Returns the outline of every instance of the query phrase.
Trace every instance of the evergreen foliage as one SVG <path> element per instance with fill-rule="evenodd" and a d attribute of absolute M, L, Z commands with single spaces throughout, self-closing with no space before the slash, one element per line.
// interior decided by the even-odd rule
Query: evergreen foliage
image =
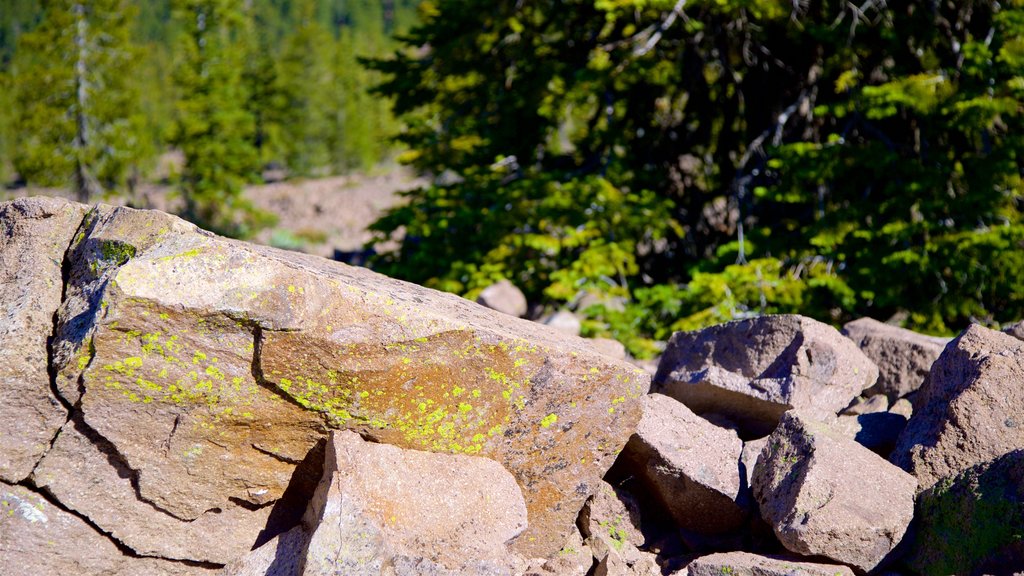
<path fill-rule="evenodd" d="M 908 327 L 942 333 L 974 320 L 990 324 L 1024 317 L 1022 201 L 1024 62 L 1024 2 L 863 2 L 764 0 L 576 0 L 523 3 L 510 0 L 433 0 L 422 3 L 422 22 L 404 38 L 405 48 L 371 65 L 387 76 L 379 92 L 393 98 L 408 127 L 400 136 L 410 151 L 404 158 L 423 170 L 447 176 L 442 183 L 408 194 L 409 201 L 376 224 L 378 239 L 402 237 L 401 247 L 378 261 L 386 272 L 465 294 L 501 276 L 522 284 L 534 301 L 574 307 L 588 291 L 628 296 L 626 308 L 591 306 L 587 331 L 618 336 L 641 356 L 673 328 L 691 328 L 761 312 L 799 312 L 837 323 L 858 315 L 903 318 Z"/>
<path fill-rule="evenodd" d="M 28 181 L 43 185 L 60 186 L 72 183 L 80 199 L 87 201 L 107 188 L 122 184 L 131 168 L 138 162 L 143 151 L 139 141 L 143 119 L 139 112 L 137 87 L 132 83 L 137 57 L 130 36 L 131 9 L 126 0 L 50 0 L 44 4 L 44 18 L 38 27 L 18 38 L 18 50 L 10 69 L 17 113 L 14 121 L 14 135 L 18 145 L 13 148 L 13 162 L 19 174 Z"/>

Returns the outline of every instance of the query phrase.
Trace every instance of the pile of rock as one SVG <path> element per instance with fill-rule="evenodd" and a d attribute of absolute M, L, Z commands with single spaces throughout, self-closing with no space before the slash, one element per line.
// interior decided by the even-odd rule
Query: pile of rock
<path fill-rule="evenodd" d="M 623 361 L 621 349 L 603 348 L 551 327 L 513 317 L 526 313 L 521 301 L 505 315 L 447 295 L 325 260 L 219 238 L 166 214 L 37 198 L 0 204 L 0 573 L 7 575 L 91 574 L 116 575 L 590 575 L 727 574 L 1002 573 L 1024 568 L 1024 341 L 975 325 L 948 343 L 867 320 L 850 323 L 843 332 L 800 316 L 767 316 L 672 336 L 652 383 L 647 373 Z"/>

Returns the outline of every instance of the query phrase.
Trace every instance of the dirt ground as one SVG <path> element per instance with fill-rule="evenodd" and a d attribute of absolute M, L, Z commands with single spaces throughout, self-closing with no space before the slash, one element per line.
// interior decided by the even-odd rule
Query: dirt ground
<path fill-rule="evenodd" d="M 403 168 L 396 168 L 374 175 L 350 175 L 313 179 L 299 179 L 247 187 L 243 193 L 256 207 L 276 215 L 279 222 L 273 227 L 262 231 L 251 241 L 333 258 L 337 252 L 359 252 L 370 237 L 367 227 L 388 208 L 402 202 L 399 192 L 424 185 L 425 181 Z M 152 208 L 174 213 L 182 203 L 173 188 L 165 185 L 146 184 L 140 187 L 134 199 L 124 196 L 115 196 L 104 199 L 104 203 Z M 19 188 L 0 191 L 0 200 L 39 195 L 71 197 L 70 190 L 47 188 Z"/>

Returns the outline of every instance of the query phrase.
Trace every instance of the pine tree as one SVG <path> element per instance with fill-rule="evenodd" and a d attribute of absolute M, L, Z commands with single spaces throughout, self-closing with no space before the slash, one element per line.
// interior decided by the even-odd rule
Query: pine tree
<path fill-rule="evenodd" d="M 180 97 L 177 106 L 177 122 L 174 128 L 172 140 L 186 156 L 181 185 L 185 203 L 185 217 L 202 226 L 224 234 L 241 236 L 251 233 L 257 223 L 254 210 L 241 196 L 243 185 L 259 175 L 259 158 L 254 143 L 254 118 L 246 108 L 248 96 L 242 81 L 245 53 L 242 38 L 246 28 L 248 15 L 239 3 L 232 0 L 174 0 L 174 15 L 181 31 L 176 46 L 179 60 L 175 68 L 174 79 Z"/>
<path fill-rule="evenodd" d="M 131 81 L 137 56 L 130 39 L 133 11 L 126 0 L 50 0 L 44 3 L 45 17 L 36 29 L 20 37 L 12 72 L 18 114 L 14 125 L 18 145 L 14 152 L 14 164 L 21 176 L 30 182 L 47 185 L 62 185 L 71 180 L 79 200 L 87 201 L 100 194 L 104 188 L 122 184 L 127 173 L 140 159 L 138 141 L 142 121 L 138 106 L 138 95 Z"/>

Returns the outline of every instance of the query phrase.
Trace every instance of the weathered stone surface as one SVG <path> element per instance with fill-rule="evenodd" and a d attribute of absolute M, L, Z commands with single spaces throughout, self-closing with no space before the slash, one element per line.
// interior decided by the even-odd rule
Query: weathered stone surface
<path fill-rule="evenodd" d="M 916 571 L 927 576 L 954 574 L 1003 574 L 1024 568 L 1024 450 L 1015 450 L 993 461 L 973 466 L 953 478 L 945 480 L 920 494 L 918 502 L 917 535 L 908 562 Z"/>
<path fill-rule="evenodd" d="M 334 432 L 328 445 L 324 476 L 303 521 L 311 535 L 303 574 L 307 576 L 326 574 L 380 574 L 383 566 L 394 564 L 396 558 L 421 559 L 443 571 L 451 570 L 457 573 L 475 573 L 475 567 L 487 566 L 495 573 L 513 573 L 512 569 L 503 570 L 511 557 L 505 544 L 520 534 L 527 526 L 526 507 L 515 479 L 497 462 L 484 458 L 461 455 L 443 455 L 366 442 L 353 432 Z"/>
<path fill-rule="evenodd" d="M 782 413 L 791 408 L 805 409 L 820 419 L 846 408 L 864 389 L 874 384 L 879 370 L 855 345 L 832 327 L 808 318 L 794 315 L 778 315 L 753 318 L 717 326 L 694 332 L 674 334 L 663 356 L 652 390 L 680 400 L 698 414 L 716 411 L 744 425 L 744 437 L 760 437 L 771 432 Z"/>
<path fill-rule="evenodd" d="M 590 345 L 598 352 L 605 355 L 618 360 L 627 360 L 627 353 L 625 347 L 622 343 L 616 340 L 607 338 L 595 338 L 589 340 Z"/>
<path fill-rule="evenodd" d="M 78 429 L 81 425 L 70 421 L 61 431 L 56 441 L 32 475 L 33 482 L 51 494 L 66 507 L 82 515 L 139 555 L 225 564 L 249 551 L 267 520 L 270 507 L 252 510 L 230 502 L 216 512 L 204 513 L 189 523 L 156 511 L 151 505 L 139 500 L 132 485 L 133 472 L 120 462 L 116 453 L 105 452 Z"/>
<path fill-rule="evenodd" d="M 526 572 L 527 576 L 553 575 L 558 576 L 587 576 L 594 564 L 593 550 L 585 543 L 581 534 L 574 531 L 560 550 L 551 557 L 533 565 Z"/>
<path fill-rule="evenodd" d="M 889 406 L 888 398 L 882 394 L 866 397 L 860 397 L 854 400 L 853 403 L 841 412 L 842 415 L 853 415 L 853 416 L 870 413 L 884 412 L 888 410 Z"/>
<path fill-rule="evenodd" d="M 489 308 L 512 316 L 519 317 L 525 316 L 528 310 L 528 304 L 525 296 L 520 289 L 507 280 L 503 280 L 484 289 L 477 298 L 477 303 Z"/>
<path fill-rule="evenodd" d="M 639 549 L 646 541 L 640 529 L 640 506 L 632 496 L 603 482 L 601 487 L 581 511 L 578 524 L 597 566 L 595 573 L 658 576 L 661 572 L 654 555 Z"/>
<path fill-rule="evenodd" d="M 0 204 L 0 447 L 0 480 L 15 483 L 25 479 L 49 445 L 57 431 L 66 419 L 66 412 L 52 393 L 48 365 L 47 339 L 54 333 L 53 317 L 61 301 L 63 285 L 62 266 L 64 255 L 85 213 L 84 207 L 58 199 L 31 198 Z"/>
<path fill-rule="evenodd" d="M 1004 332 L 1020 340 L 1024 340 L 1024 321 L 1020 321 L 1009 326 L 1003 329 Z"/>
<path fill-rule="evenodd" d="M 749 488 L 752 484 L 753 473 L 757 462 L 762 452 L 768 441 L 768 437 L 764 437 L 759 439 L 745 441 L 741 452 L 740 461 L 742 473 L 746 480 L 746 487 Z"/>
<path fill-rule="evenodd" d="M 791 576 L 797 574 L 801 576 L 854 576 L 854 572 L 847 566 L 807 562 L 797 559 L 778 556 L 762 556 L 744 552 L 728 552 L 704 556 L 693 561 L 687 566 L 688 576 Z"/>
<path fill-rule="evenodd" d="M 904 398 L 898 400 L 889 408 L 889 412 L 893 414 L 897 414 L 905 417 L 909 421 L 913 414 L 913 404 L 908 400 Z"/>
<path fill-rule="evenodd" d="M 249 552 L 234 560 L 218 572 L 218 576 L 298 576 L 301 571 L 310 537 L 304 527 L 300 525 L 295 527 L 288 531 L 275 537 L 258 548 Z"/>
<path fill-rule="evenodd" d="M 99 533 L 79 518 L 56 507 L 39 495 L 24 487 L 0 483 L 0 574 L 7 576 L 187 576 L 213 575 L 211 570 L 179 563 L 149 558 L 134 558 L 124 555 L 113 542 Z"/>
<path fill-rule="evenodd" d="M 871 450 L 884 458 L 888 458 L 907 423 L 907 418 L 901 415 L 885 412 L 877 412 L 854 416 L 850 415 L 841 415 L 834 421 L 829 422 L 832 427 L 848 438 Z"/>
<path fill-rule="evenodd" d="M 788 550 L 806 556 L 821 556 L 868 571 L 877 567 L 901 541 L 912 518 L 917 484 L 914 478 L 867 449 L 794 410 L 784 415 L 777 429 L 770 437 L 755 467 L 752 485 L 763 518 L 772 525 L 777 537 Z"/>
<path fill-rule="evenodd" d="M 575 336 L 579 336 L 581 329 L 581 321 L 571 312 L 563 310 L 543 319 L 543 323 L 550 327 Z"/>
<path fill-rule="evenodd" d="M 877 383 L 866 391 L 866 395 L 884 394 L 892 401 L 916 391 L 923 383 L 927 377 L 933 362 L 939 357 L 949 340 L 948 338 L 931 337 L 869 318 L 863 318 L 844 324 L 843 333 L 852 340 L 880 368 Z"/>
<path fill-rule="evenodd" d="M 658 499 L 680 527 L 701 534 L 718 534 L 730 531 L 742 525 L 748 514 L 747 503 L 742 500 L 743 496 L 739 465 L 742 443 L 735 432 L 718 427 L 702 419 L 677 400 L 658 394 L 651 394 L 643 399 L 644 413 L 636 432 L 626 445 L 622 457 L 653 495 Z"/>
<path fill-rule="evenodd" d="M 923 491 L 941 479 L 951 477 L 976 464 L 991 460 L 1024 445 L 1024 342 L 1005 334 L 973 324 L 950 344 L 933 366 L 927 385 L 921 389 L 914 413 L 899 440 L 891 458 L 894 463 L 916 476 Z"/>
<path fill-rule="evenodd" d="M 70 281 L 58 317 L 58 338 L 54 346 L 59 391 L 69 403 L 80 402 L 82 422 L 108 441 L 129 469 L 136 471 L 139 499 L 182 520 L 193 520 L 236 503 L 252 507 L 270 505 L 281 496 L 296 465 L 329 428 L 347 428 L 400 447 L 487 456 L 507 466 L 524 491 L 531 525 L 515 544 L 526 557 L 543 557 L 553 553 L 573 528 L 576 515 L 641 417 L 638 398 L 647 392 L 647 374 L 594 352 L 585 341 L 484 309 L 464 300 L 321 259 L 218 238 L 167 214 L 101 206 L 88 214 L 82 233 L 70 252 Z"/>

